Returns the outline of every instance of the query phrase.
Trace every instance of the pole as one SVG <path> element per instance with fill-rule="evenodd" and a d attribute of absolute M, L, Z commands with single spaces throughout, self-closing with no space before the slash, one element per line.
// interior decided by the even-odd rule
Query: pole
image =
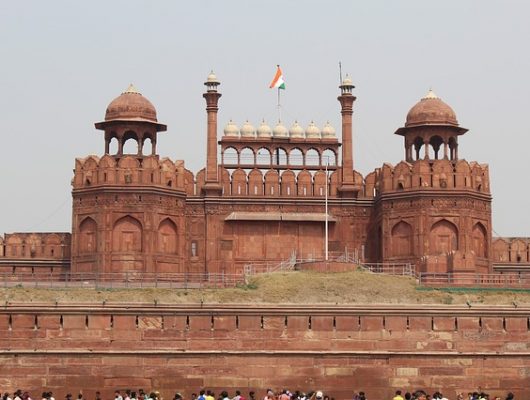
<path fill-rule="evenodd" d="M 328 166 L 329 162 L 330 161 L 326 160 L 326 164 L 325 173 L 326 177 L 325 194 L 325 260 L 327 263 L 328 259 Z"/>
<path fill-rule="evenodd" d="M 280 94 L 280 89 L 278 86 L 277 91 L 277 98 L 278 116 L 278 121 L 281 122 L 281 111 Z"/>

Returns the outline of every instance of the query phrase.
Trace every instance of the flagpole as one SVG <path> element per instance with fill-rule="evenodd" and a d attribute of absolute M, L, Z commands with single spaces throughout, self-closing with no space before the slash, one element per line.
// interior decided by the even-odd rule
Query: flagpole
<path fill-rule="evenodd" d="M 281 119 L 281 111 L 280 94 L 280 87 L 277 88 L 278 92 L 277 97 L 278 116 L 279 118 L 278 120 L 280 123 Z"/>

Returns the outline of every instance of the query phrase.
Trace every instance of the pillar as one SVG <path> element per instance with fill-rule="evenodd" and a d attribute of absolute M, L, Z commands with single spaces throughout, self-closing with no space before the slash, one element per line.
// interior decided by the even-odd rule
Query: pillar
<path fill-rule="evenodd" d="M 338 98 L 341 105 L 342 125 L 342 154 L 341 185 L 338 189 L 342 197 L 355 197 L 358 188 L 355 187 L 353 169 L 353 154 L 352 131 L 352 124 L 353 104 L 356 98 L 351 92 L 354 87 L 350 78 L 347 75 L 340 86 L 341 94 Z"/>

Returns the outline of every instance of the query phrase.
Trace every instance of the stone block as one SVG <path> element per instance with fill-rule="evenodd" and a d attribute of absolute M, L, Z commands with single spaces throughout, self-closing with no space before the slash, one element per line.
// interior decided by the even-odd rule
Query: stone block
<path fill-rule="evenodd" d="M 385 317 L 385 329 L 391 331 L 405 331 L 407 328 L 407 318 L 404 316 L 389 316 Z"/>
<path fill-rule="evenodd" d="M 478 331 L 480 328 L 479 321 L 479 317 L 457 317 L 457 323 L 459 332 L 460 331 Z"/>
<path fill-rule="evenodd" d="M 502 317 L 483 317 L 481 318 L 482 326 L 482 330 L 489 331 L 500 331 L 504 330 L 503 319 Z"/>
<path fill-rule="evenodd" d="M 362 331 L 378 331 L 383 329 L 383 317 L 381 316 L 361 316 L 360 323 L 360 327 Z"/>
<path fill-rule="evenodd" d="M 330 331 L 330 333 L 333 329 L 333 322 L 334 318 L 331 316 L 312 316 L 311 321 L 311 329 L 315 331 Z"/>
<path fill-rule="evenodd" d="M 190 331 L 202 331 L 206 330 L 208 331 L 212 330 L 213 326 L 212 325 L 212 316 L 208 315 L 193 315 L 189 317 L 189 327 Z"/>
<path fill-rule="evenodd" d="M 270 330 L 283 331 L 285 328 L 285 317 L 279 316 L 264 316 L 263 319 L 263 328 L 266 330 Z"/>
<path fill-rule="evenodd" d="M 243 315 L 239 316 L 239 329 L 243 331 L 250 331 L 261 330 L 261 316 L 246 315 Z"/>
<path fill-rule="evenodd" d="M 85 329 L 86 327 L 86 316 L 84 315 L 64 315 L 62 316 L 63 320 L 63 328 L 66 329 Z"/>
<path fill-rule="evenodd" d="M 138 329 L 145 330 L 153 330 L 151 329 L 161 330 L 163 326 L 163 320 L 162 316 L 139 316 L 138 319 Z"/>
<path fill-rule="evenodd" d="M 13 314 L 12 317 L 12 328 L 13 330 L 22 329 L 35 329 L 35 315 L 23 314 Z"/>
<path fill-rule="evenodd" d="M 287 317 L 287 330 L 290 331 L 304 331 L 309 329 L 309 317 L 307 316 L 291 316 Z"/>
<path fill-rule="evenodd" d="M 38 315 L 37 319 L 38 323 L 38 328 L 41 329 L 53 329 L 51 330 L 59 329 L 61 328 L 60 323 L 60 317 L 59 315 L 55 315 L 51 314 L 53 315 Z"/>
<path fill-rule="evenodd" d="M 453 317 L 447 317 L 445 316 L 441 317 L 435 316 L 437 317 L 433 317 L 433 327 L 435 331 L 454 331 L 456 326 L 455 323 L 455 318 Z"/>
<path fill-rule="evenodd" d="M 529 329 L 528 318 L 522 317 L 506 317 L 505 320 L 506 331 L 509 332 L 527 332 Z"/>
<path fill-rule="evenodd" d="M 136 321 L 136 316 L 134 315 L 114 315 L 112 319 L 112 328 L 116 330 L 134 330 L 137 328 Z"/>
<path fill-rule="evenodd" d="M 111 327 L 111 320 L 110 315 L 89 315 L 88 318 L 88 325 L 89 329 L 110 329 Z"/>
<path fill-rule="evenodd" d="M 182 315 L 166 315 L 162 318 L 164 318 L 164 329 L 174 329 L 183 331 L 187 329 L 187 317 Z"/>
<path fill-rule="evenodd" d="M 421 316 L 410 316 L 409 319 L 409 330 L 412 331 L 430 331 L 432 327 L 432 319 L 431 317 Z"/>
<path fill-rule="evenodd" d="M 357 316 L 344 316 L 340 315 L 342 316 L 336 316 L 335 318 L 336 326 L 336 330 L 339 331 L 355 331 L 355 332 L 359 331 L 360 327 L 359 322 L 359 317 Z"/>
<path fill-rule="evenodd" d="M 215 316 L 214 318 L 214 322 L 213 324 L 214 330 L 225 330 L 234 331 L 236 328 L 236 317 L 231 315 L 229 316 Z"/>

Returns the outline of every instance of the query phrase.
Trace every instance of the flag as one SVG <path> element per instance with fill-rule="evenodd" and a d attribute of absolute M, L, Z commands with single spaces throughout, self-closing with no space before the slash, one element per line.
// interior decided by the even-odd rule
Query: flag
<path fill-rule="evenodd" d="M 282 71 L 279 65 L 278 64 L 276 73 L 269 87 L 272 88 L 285 89 L 285 84 Z"/>

